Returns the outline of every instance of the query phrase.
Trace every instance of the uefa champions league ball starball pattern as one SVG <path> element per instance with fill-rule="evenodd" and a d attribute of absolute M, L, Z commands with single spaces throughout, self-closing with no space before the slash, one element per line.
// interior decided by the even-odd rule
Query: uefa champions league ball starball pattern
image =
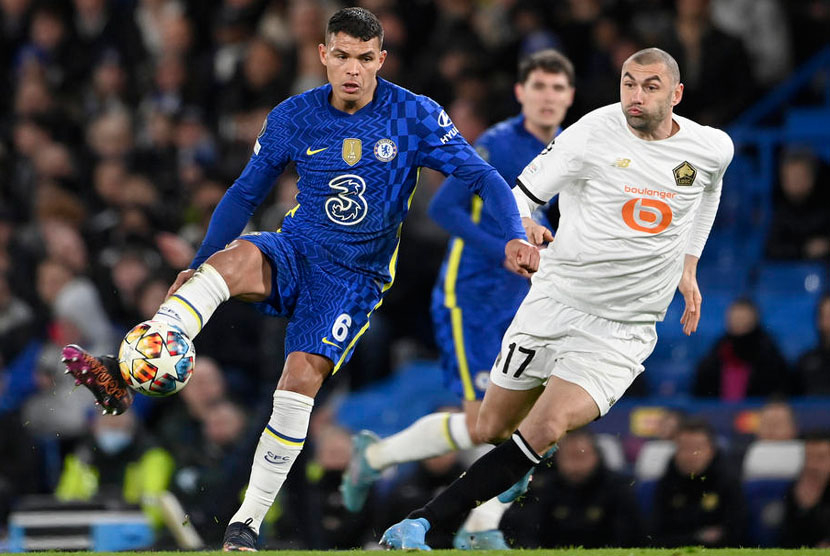
<path fill-rule="evenodd" d="M 193 344 L 181 330 L 164 322 L 149 320 L 136 325 L 125 337 L 119 349 L 119 366 L 123 378 L 132 389 L 148 396 L 157 397 L 169 396 L 181 390 L 191 377 L 195 362 L 195 350 Z"/>

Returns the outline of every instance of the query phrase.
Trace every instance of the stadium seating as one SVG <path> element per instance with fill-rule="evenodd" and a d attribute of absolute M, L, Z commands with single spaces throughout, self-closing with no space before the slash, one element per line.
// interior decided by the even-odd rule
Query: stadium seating
<path fill-rule="evenodd" d="M 646 442 L 640 450 L 635 464 L 634 471 L 636 482 L 636 496 L 640 507 L 644 515 L 650 515 L 653 504 L 654 493 L 657 482 L 664 472 L 675 451 L 675 446 L 673 442 L 666 440 L 652 440 Z"/>
<path fill-rule="evenodd" d="M 614 471 L 625 471 L 626 463 L 623 447 L 619 437 L 615 435 L 605 434 L 598 434 L 596 437 L 597 445 L 601 454 L 606 467 Z"/>
<path fill-rule="evenodd" d="M 743 488 L 749 516 L 749 537 L 760 546 L 774 546 L 784 514 L 784 500 L 790 485 L 795 479 L 803 466 L 804 456 L 803 441 L 776 442 L 754 442 L 748 449 L 743 461 Z"/>

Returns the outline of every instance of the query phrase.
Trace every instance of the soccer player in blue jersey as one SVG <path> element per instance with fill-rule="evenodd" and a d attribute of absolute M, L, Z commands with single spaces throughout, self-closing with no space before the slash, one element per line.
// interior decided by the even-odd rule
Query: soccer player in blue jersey
<path fill-rule="evenodd" d="M 383 31 L 377 18 L 364 8 L 344 8 L 333 14 L 326 28 L 326 43 L 319 46 L 319 56 L 327 71 L 328 84 L 285 100 L 268 115 L 246 168 L 216 207 L 207 234 L 190 268 L 180 273 L 154 319 L 170 323 L 193 339 L 221 303 L 232 297 L 254 302 L 268 314 L 287 317 L 285 363 L 274 397 L 272 414 L 256 449 L 249 483 L 242 505 L 225 531 L 224 550 L 255 550 L 261 523 L 304 444 L 313 400 L 324 380 L 349 360 L 352 350 L 393 281 L 401 226 L 416 186 L 419 166 L 426 166 L 459 178 L 499 216 L 506 266 L 527 277 L 538 268 L 539 250 L 527 242 L 515 201 L 504 179 L 465 142 L 441 107 L 427 97 L 417 95 L 377 77 L 387 53 L 382 48 Z M 67 346 L 63 352 L 68 371 L 91 389 L 106 411 L 123 412 L 132 399 L 112 358 L 96 358 L 75 346 Z M 289 161 L 294 161 L 300 177 L 297 206 L 287 213 L 281 230 L 238 236 Z"/>
<path fill-rule="evenodd" d="M 432 201 L 429 214 L 453 235 L 433 293 L 432 313 L 447 386 L 463 400 L 464 413 L 436 413 L 425 416 L 403 431 L 382 440 L 369 431 L 363 431 L 355 437 L 355 448 L 351 464 L 344 474 L 342 488 L 345 506 L 352 511 L 361 510 L 372 484 L 384 468 L 400 463 L 432 457 L 451 451 L 471 448 L 484 442 L 476 432 L 475 425 L 492 364 L 498 354 L 502 337 L 529 288 L 529 280 L 505 269 L 503 248 L 497 216 L 483 210 L 481 198 L 474 194 L 457 178 L 449 176 Z M 521 171 L 557 134 L 574 97 L 574 70 L 570 61 L 556 50 L 543 50 L 527 57 L 520 63 L 515 91 L 522 113 L 490 127 L 476 142 L 477 152 L 494 166 L 509 184 L 514 184 Z M 473 510 L 462 531 L 456 537 L 456 548 L 507 548 L 497 525 L 507 505 L 494 499 Z"/>

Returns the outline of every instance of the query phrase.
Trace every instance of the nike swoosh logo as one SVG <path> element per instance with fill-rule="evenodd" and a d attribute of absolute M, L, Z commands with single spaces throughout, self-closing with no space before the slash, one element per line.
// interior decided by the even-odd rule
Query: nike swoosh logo
<path fill-rule="evenodd" d="M 327 339 L 327 337 L 324 337 L 322 340 L 323 343 L 326 344 L 333 346 L 337 348 L 340 348 L 341 346 L 332 342 Z"/>
<path fill-rule="evenodd" d="M 320 149 L 313 150 L 309 147 L 308 146 L 306 153 L 308 156 L 312 156 L 327 149 L 329 147 L 325 147 Z"/>

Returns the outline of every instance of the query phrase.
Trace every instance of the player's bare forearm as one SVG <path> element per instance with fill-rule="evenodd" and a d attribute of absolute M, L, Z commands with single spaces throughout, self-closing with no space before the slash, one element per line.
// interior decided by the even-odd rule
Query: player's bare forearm
<path fill-rule="evenodd" d="M 553 241 L 553 233 L 547 228 L 538 224 L 531 218 L 527 217 L 522 217 L 522 223 L 529 241 L 534 245 L 539 246 L 547 242 Z"/>
<path fill-rule="evenodd" d="M 684 260 L 684 266 L 680 281 L 678 285 L 678 289 L 684 297 L 685 306 L 683 314 L 680 321 L 683 327 L 683 331 L 686 335 L 690 335 L 696 331 L 701 317 L 701 310 L 702 298 L 696 278 L 696 272 L 698 260 L 697 256 L 686 254 Z"/>
<path fill-rule="evenodd" d="M 508 242 L 505 246 L 505 267 L 515 273 L 525 277 L 530 277 L 538 268 L 540 258 L 538 248 L 524 240 L 514 239 Z"/>

